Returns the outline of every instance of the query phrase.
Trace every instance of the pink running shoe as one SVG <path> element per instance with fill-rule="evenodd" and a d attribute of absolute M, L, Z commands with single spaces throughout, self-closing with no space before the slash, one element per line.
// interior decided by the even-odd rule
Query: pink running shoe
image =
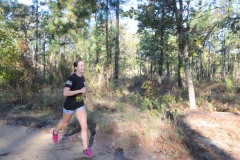
<path fill-rule="evenodd" d="M 58 144 L 58 134 L 54 134 L 54 130 L 53 129 L 52 138 L 53 142 L 56 144 Z"/>
<path fill-rule="evenodd" d="M 85 157 L 90 158 L 94 157 L 93 156 L 92 152 L 90 148 L 89 148 L 83 151 L 84 158 Z"/>

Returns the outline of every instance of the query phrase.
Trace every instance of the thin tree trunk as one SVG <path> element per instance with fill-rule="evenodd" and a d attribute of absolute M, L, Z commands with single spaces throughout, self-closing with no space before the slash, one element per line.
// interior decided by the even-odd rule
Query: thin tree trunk
<path fill-rule="evenodd" d="M 150 60 L 150 76 L 152 82 L 153 79 L 153 60 Z"/>
<path fill-rule="evenodd" d="M 108 0 L 106 0 L 106 7 L 105 11 L 106 19 L 106 49 L 107 61 L 107 65 L 109 65 L 111 61 L 111 58 L 109 54 L 109 46 L 108 39 L 109 35 L 108 30 L 108 15 L 109 11 L 108 4 Z"/>
<path fill-rule="evenodd" d="M 142 67 L 142 54 L 140 52 L 140 60 L 139 64 L 140 68 L 140 74 L 139 72 L 141 78 L 142 75 L 141 73 Z M 137 50 L 137 52 L 138 52 L 138 51 Z"/>
<path fill-rule="evenodd" d="M 184 50 L 183 35 L 184 31 L 183 33 L 183 4 L 182 0 L 179 0 L 179 5 L 178 4 L 177 6 L 177 2 L 176 0 L 172 1 L 174 2 L 174 7 L 176 19 L 177 26 L 178 40 L 178 87 L 182 88 L 183 87 L 181 73 L 181 68 L 183 67 L 182 56 L 184 55 L 184 51 L 182 50 Z M 178 5 L 179 6 L 179 10 L 178 7 Z"/>
<path fill-rule="evenodd" d="M 96 42 L 96 60 L 95 64 L 97 65 L 99 62 L 99 44 L 98 39 Z M 99 30 L 98 26 L 97 13 L 95 13 L 95 19 L 96 23 L 95 26 L 96 24 L 95 38 L 97 39 L 98 35 L 98 28 Z"/>
<path fill-rule="evenodd" d="M 183 69 L 183 65 L 182 54 L 181 56 L 182 52 L 178 52 L 178 87 L 182 88 L 183 86 L 181 72 L 182 67 Z"/>
<path fill-rule="evenodd" d="M 103 64 L 103 74 L 105 75 L 103 75 L 105 82 L 106 80 L 106 84 L 108 87 L 108 77 L 111 77 L 109 76 L 107 75 L 111 73 L 108 72 L 110 72 L 109 70 L 111 63 L 111 58 L 109 52 L 110 54 L 109 49 L 109 42 L 108 44 L 109 40 L 108 42 L 109 33 L 108 28 L 109 14 L 108 16 L 109 12 L 109 7 L 108 9 L 109 2 L 110 1 L 106 0 L 105 13 L 106 18 L 105 23 L 105 29 L 106 35 L 105 39 L 106 43 L 105 46 L 106 44 L 106 63 Z"/>
<path fill-rule="evenodd" d="M 240 57 L 238 53 L 236 56 L 235 54 L 235 59 L 234 72 L 234 78 L 235 82 L 238 82 L 238 69 L 240 65 L 239 66 L 240 61 Z"/>
<path fill-rule="evenodd" d="M 208 63 L 208 77 L 210 81 L 212 78 L 211 70 L 212 66 L 211 68 L 212 62 L 212 55 L 210 50 L 209 48 L 209 52 Z"/>
<path fill-rule="evenodd" d="M 224 38 L 222 49 L 223 53 L 222 51 L 222 63 L 223 61 L 222 66 L 222 79 L 224 82 L 226 75 L 226 56 L 225 43 L 225 35 Z"/>
<path fill-rule="evenodd" d="M 168 80 L 170 77 L 170 63 L 168 62 L 170 62 L 169 58 L 169 54 L 166 54 L 166 61 L 167 75 Z M 166 51 L 168 51 L 167 44 L 166 46 Z"/>
<path fill-rule="evenodd" d="M 199 55 L 199 68 L 200 74 L 199 72 L 200 77 L 199 75 L 200 81 L 201 83 L 204 78 L 204 74 L 203 61 L 203 52 L 201 49 L 201 53 Z"/>
<path fill-rule="evenodd" d="M 36 3 L 35 17 L 36 19 L 36 26 L 35 35 L 36 39 L 35 54 L 34 56 L 35 60 L 35 76 L 37 76 L 38 61 L 38 20 L 39 22 L 38 18 L 39 20 L 38 11 L 38 6 L 39 8 L 38 4 L 38 0 L 36 0 L 35 4 Z"/>
<path fill-rule="evenodd" d="M 164 28 L 165 30 L 164 26 L 165 12 L 165 6 L 164 4 L 166 3 L 162 3 L 162 11 L 161 9 L 162 15 L 162 21 L 161 25 L 160 29 L 161 27 L 160 34 L 160 51 L 159 66 L 159 77 L 158 82 L 160 86 L 162 82 L 163 70 L 163 63 L 164 65 L 163 61 L 164 45 Z"/>
<path fill-rule="evenodd" d="M 118 80 L 117 79 L 119 78 L 119 57 L 120 53 L 119 44 L 119 0 L 117 0 L 116 3 L 116 25 L 117 29 L 116 33 L 116 37 L 115 42 L 116 44 L 115 48 L 116 46 L 115 53 L 115 70 L 114 79 Z"/>
<path fill-rule="evenodd" d="M 206 68 L 206 76 L 205 79 L 206 77 L 209 81 L 210 77 L 210 56 L 208 56 L 208 58 Z"/>
<path fill-rule="evenodd" d="M 45 46 L 46 42 L 45 38 L 46 40 L 45 36 L 46 36 L 44 31 L 44 35 L 43 42 L 44 40 L 43 45 L 43 73 L 44 75 L 43 76 L 45 81 L 46 75 L 46 55 Z"/>
<path fill-rule="evenodd" d="M 109 74 L 108 79 L 110 79 L 108 80 L 113 79 L 114 69 L 113 64 L 112 66 L 113 60 L 113 55 L 112 57 L 114 46 L 113 48 L 113 43 L 115 43 L 113 36 L 113 30 L 112 32 L 113 24 L 111 18 L 111 14 L 109 13 L 110 18 L 108 19 L 110 19 L 109 24 L 109 28 L 110 30 L 109 35 L 110 41 L 107 41 L 111 44 L 108 46 L 109 50 L 109 60 L 110 58 L 109 67 Z"/>

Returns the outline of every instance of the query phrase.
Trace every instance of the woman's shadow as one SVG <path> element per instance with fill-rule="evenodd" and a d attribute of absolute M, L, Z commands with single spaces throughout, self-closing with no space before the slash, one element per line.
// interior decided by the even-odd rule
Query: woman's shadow
<path fill-rule="evenodd" d="M 88 127 L 90 131 L 89 146 L 88 144 L 89 149 L 90 147 L 91 149 L 94 142 L 96 133 L 96 126 L 97 126 L 95 121 L 91 119 L 92 120 L 88 119 L 88 123 L 87 121 L 88 125 Z"/>

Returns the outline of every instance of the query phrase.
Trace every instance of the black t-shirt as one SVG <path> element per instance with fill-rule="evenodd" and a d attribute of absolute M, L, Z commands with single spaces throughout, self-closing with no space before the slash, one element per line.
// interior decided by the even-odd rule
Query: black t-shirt
<path fill-rule="evenodd" d="M 63 107 L 68 110 L 74 110 L 79 107 L 84 106 L 83 95 L 82 93 L 79 94 L 71 96 L 68 96 L 65 101 Z M 75 74 L 77 73 L 73 73 L 73 74 L 69 76 L 65 85 L 65 87 L 69 87 L 71 91 L 83 89 L 81 88 L 85 87 L 85 80 L 84 76 L 80 77 Z"/>

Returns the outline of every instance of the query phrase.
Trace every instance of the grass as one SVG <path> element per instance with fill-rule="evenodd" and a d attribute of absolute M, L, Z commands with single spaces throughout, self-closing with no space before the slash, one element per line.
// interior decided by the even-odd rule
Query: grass
<path fill-rule="evenodd" d="M 133 152 L 137 152 L 143 149 L 148 150 L 154 153 L 159 154 L 164 158 L 172 159 L 177 158 L 179 159 L 189 157 L 190 153 L 183 143 L 183 139 L 184 135 L 178 125 L 171 122 L 166 113 L 152 108 L 154 107 L 147 108 L 149 102 L 147 101 L 145 105 L 141 105 L 144 101 L 144 91 L 142 95 L 136 92 L 131 92 L 127 93 L 123 87 L 121 90 L 117 90 L 116 94 L 113 93 L 113 98 L 106 95 L 102 95 L 106 101 L 116 101 L 108 108 L 116 108 L 116 112 L 111 114 L 111 116 L 107 115 L 104 116 L 105 121 L 99 122 L 103 124 L 107 122 L 107 125 L 101 125 L 100 129 L 108 135 L 117 147 L 120 147 Z M 239 113 L 239 107 L 238 93 L 233 92 L 234 88 L 229 89 L 229 88 L 225 87 L 225 83 L 207 83 L 203 84 L 196 84 L 195 89 L 197 101 L 197 104 L 200 110 L 221 111 Z M 164 92 L 160 92 L 155 96 L 160 97 L 158 102 L 154 102 L 156 99 L 151 103 L 158 104 L 170 112 L 176 121 L 178 116 L 188 108 L 187 94 L 187 92 L 183 90 L 179 92 L 176 89 L 171 92 L 165 92 L 170 89 L 163 88 L 164 86 L 160 89 Z M 143 111 L 140 106 L 145 106 Z M 110 120 L 114 117 L 114 121 Z M 170 85 L 166 87 L 172 87 Z"/>
<path fill-rule="evenodd" d="M 160 154 L 165 156 L 165 158 L 184 157 L 188 157 L 188 151 L 184 149 L 185 147 L 181 142 L 181 136 L 179 133 L 177 128 L 170 123 L 169 119 L 164 117 L 159 111 L 155 110 L 142 110 L 141 107 L 137 106 L 136 105 L 141 96 L 136 94 L 129 93 L 130 97 L 126 96 L 127 92 L 123 90 L 116 90 L 116 94 L 113 99 L 110 95 L 101 95 L 102 99 L 94 99 L 95 100 L 93 105 L 91 105 L 93 99 L 87 99 L 88 106 L 95 106 L 91 108 L 89 119 L 90 118 L 97 122 L 98 128 L 99 126 L 99 131 L 105 135 L 110 142 L 110 146 L 113 142 L 115 148 L 122 148 L 126 151 L 131 153 L 146 152 L 151 152 L 155 154 Z M 165 97 L 167 97 L 169 101 L 169 95 Z M 105 103 L 110 102 L 112 103 Z"/>
<path fill-rule="evenodd" d="M 213 111 L 225 112 L 229 112 L 240 113 L 239 111 L 240 111 L 238 107 L 240 105 L 239 94 L 237 91 L 237 89 L 239 85 L 236 84 L 234 88 L 233 85 L 230 90 L 229 88 L 231 87 L 227 86 L 224 82 L 210 82 L 212 83 L 197 84 L 195 85 L 195 89 L 197 100 L 197 104 L 199 107 L 201 109 Z"/>

